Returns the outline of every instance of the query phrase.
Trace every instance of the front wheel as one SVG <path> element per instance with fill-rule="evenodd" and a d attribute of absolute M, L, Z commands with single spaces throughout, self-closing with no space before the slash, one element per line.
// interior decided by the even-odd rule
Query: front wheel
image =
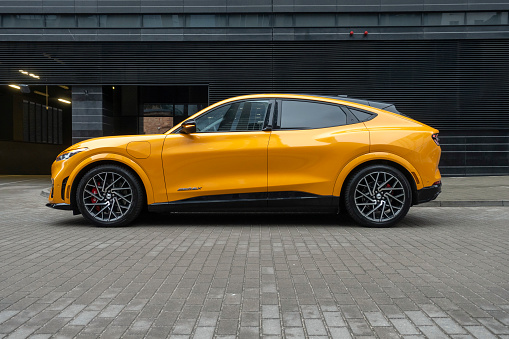
<path fill-rule="evenodd" d="M 90 170 L 83 176 L 78 185 L 76 193 L 76 200 L 78 208 L 84 217 L 96 225 L 105 227 L 124 226 L 130 223 L 137 218 L 143 208 L 144 200 L 144 191 L 138 178 L 129 170 L 121 166 L 113 165 L 100 165 Z"/>
<path fill-rule="evenodd" d="M 371 227 L 389 227 L 394 225 L 402 219 L 407 213 L 411 205 L 412 195 L 410 185 L 406 177 L 398 170 L 392 167 L 384 165 L 373 165 L 364 168 L 356 172 L 348 181 L 346 185 L 344 200 L 346 210 L 353 219 L 361 225 Z"/>

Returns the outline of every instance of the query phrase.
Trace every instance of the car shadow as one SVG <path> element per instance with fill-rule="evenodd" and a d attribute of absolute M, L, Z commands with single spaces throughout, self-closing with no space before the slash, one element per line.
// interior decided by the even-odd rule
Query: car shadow
<path fill-rule="evenodd" d="M 298 226 L 313 227 L 336 227 L 359 228 L 367 228 L 358 225 L 345 213 L 338 214 L 320 213 L 272 213 L 268 212 L 238 213 L 222 213 L 196 212 L 192 213 L 174 212 L 166 213 L 144 213 L 130 225 L 122 227 L 105 227 L 109 228 L 150 227 L 176 227 L 189 226 L 198 227 L 237 226 L 241 227 L 248 226 L 270 227 L 279 226 L 300 227 Z M 444 222 L 439 218 L 432 218 L 428 215 L 424 216 L 419 213 L 412 213 L 412 210 L 401 222 L 394 226 L 386 229 L 395 229 L 420 227 L 419 228 L 440 226 Z M 52 221 L 52 226 L 63 227 L 95 228 L 96 227 L 81 216 L 73 216 Z"/>
<path fill-rule="evenodd" d="M 312 213 L 178 213 L 174 212 L 172 213 L 146 213 L 139 217 L 132 225 L 135 226 L 161 226 L 165 225 L 172 226 L 266 226 L 279 226 L 283 225 L 290 226 L 336 226 L 341 225 L 348 226 L 356 226 L 349 217 L 339 217 L 334 214 Z"/>

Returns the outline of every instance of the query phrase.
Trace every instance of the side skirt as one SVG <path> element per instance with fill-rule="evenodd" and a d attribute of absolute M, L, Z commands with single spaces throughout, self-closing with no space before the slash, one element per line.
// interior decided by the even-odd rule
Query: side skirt
<path fill-rule="evenodd" d="M 181 200 L 163 203 L 157 203 L 148 205 L 148 210 L 152 212 L 240 212 L 293 212 L 297 211 L 302 212 L 337 212 L 339 208 L 339 197 L 317 195 L 304 192 L 269 192 L 234 194 L 204 196 Z"/>

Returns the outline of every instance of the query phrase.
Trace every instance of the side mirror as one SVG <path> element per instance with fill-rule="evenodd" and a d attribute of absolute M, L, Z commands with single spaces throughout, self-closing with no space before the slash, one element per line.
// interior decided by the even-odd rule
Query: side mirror
<path fill-rule="evenodd" d="M 182 123 L 180 133 L 187 134 L 196 133 L 196 124 L 195 120 L 188 120 Z"/>

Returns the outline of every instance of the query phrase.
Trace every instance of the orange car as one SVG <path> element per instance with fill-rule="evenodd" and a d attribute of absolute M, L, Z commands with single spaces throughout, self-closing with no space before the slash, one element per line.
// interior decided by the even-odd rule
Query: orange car
<path fill-rule="evenodd" d="M 441 190 L 441 177 L 438 167 L 441 152 L 437 130 L 401 114 L 390 104 L 339 97 L 286 94 L 261 94 L 231 98 L 209 106 L 163 134 L 107 137 L 92 139 L 75 144 L 60 154 L 52 166 L 52 187 L 48 207 L 72 210 L 98 226 L 122 226 L 131 223 L 147 205 L 149 210 L 200 211 L 338 211 L 343 207 L 356 222 L 364 226 L 385 227 L 394 225 L 406 215 L 410 206 L 435 199 Z"/>

